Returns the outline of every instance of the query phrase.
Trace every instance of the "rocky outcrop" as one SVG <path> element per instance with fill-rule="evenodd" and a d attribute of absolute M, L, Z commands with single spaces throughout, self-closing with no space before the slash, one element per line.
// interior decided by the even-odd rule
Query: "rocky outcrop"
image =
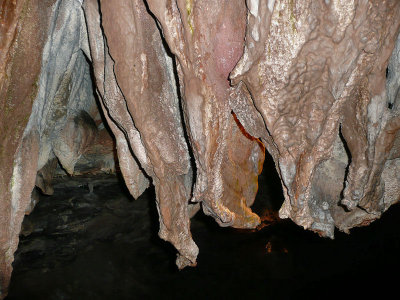
<path fill-rule="evenodd" d="M 3 1 L 1 5 L 2 24 L 1 41 L 5 43 L 2 52 L 2 65 L 0 85 L 1 115 L 0 196 L 1 229 L 0 234 L 0 291 L 4 296 L 10 278 L 13 256 L 18 244 L 18 236 L 24 215 L 32 210 L 37 197 L 31 194 L 35 184 L 46 194 L 52 194 L 51 179 L 55 166 L 54 162 L 56 158 L 68 172 L 73 173 L 75 165 L 81 156 L 94 140 L 98 129 L 93 119 L 99 119 L 98 110 L 92 88 L 91 69 L 82 51 L 87 45 L 86 28 L 82 27 L 83 15 L 80 1 Z"/>
<path fill-rule="evenodd" d="M 262 116 L 270 136 L 263 139 L 273 156 L 282 180 L 286 200 L 280 211 L 281 218 L 289 217 L 305 228 L 309 228 L 325 236 L 333 237 L 334 227 L 346 231 L 355 226 L 364 225 L 376 218 L 389 206 L 384 204 L 399 201 L 400 195 L 394 186 L 400 185 L 395 157 L 388 161 L 398 128 L 399 116 L 388 98 L 385 83 L 385 70 L 398 33 L 400 19 L 399 2 L 351 1 L 346 3 L 339 1 L 288 1 L 248 1 L 249 8 L 245 52 L 241 60 L 230 75 L 233 85 L 243 81 L 248 88 L 255 106 Z M 388 85 L 394 79 L 388 78 Z"/>
<path fill-rule="evenodd" d="M 284 191 L 285 201 L 280 211 L 281 218 L 291 218 L 294 222 L 323 236 L 333 237 L 335 227 L 347 233 L 351 227 L 369 224 L 400 199 L 400 181 L 399 48 L 400 4 L 397 0 L 383 1 L 319 1 L 267 0 L 229 1 L 191 0 L 27 1 L 0 1 L 0 228 L 0 292 L 5 295 L 23 216 L 32 209 L 31 192 L 36 184 L 44 194 L 52 194 L 51 182 L 57 163 L 70 175 L 85 172 L 92 163 L 92 170 L 102 171 L 119 169 L 132 196 L 136 199 L 151 183 L 155 186 L 160 225 L 159 236 L 172 243 L 178 251 L 177 265 L 181 268 L 196 264 L 198 249 L 190 234 L 190 217 L 201 207 L 222 226 L 253 228 L 260 224 L 260 218 L 250 210 L 257 191 L 257 180 L 262 168 L 265 150 L 272 154 Z M 113 161 L 113 142 L 104 128 L 109 128 L 115 139 L 118 168 Z"/>
<path fill-rule="evenodd" d="M 188 149 L 184 139 L 180 118 L 178 102 L 173 72 L 171 58 L 167 57 L 161 41 L 161 37 L 154 20 L 147 13 L 143 2 L 139 1 L 132 4 L 127 1 L 109 1 L 101 2 L 101 18 L 97 1 L 85 1 L 85 8 L 93 66 L 99 94 L 113 131 L 117 139 L 117 150 L 119 141 L 130 146 L 143 169 L 151 177 L 156 190 L 158 207 L 160 214 L 160 237 L 173 243 L 180 253 L 177 263 L 180 267 L 195 263 L 198 250 L 190 235 L 188 202 L 190 195 L 190 180 L 191 175 Z M 121 165 L 121 170 L 125 169 L 125 177 L 130 177 L 132 173 L 131 166 L 136 162 L 132 156 L 131 161 L 125 166 Z M 104 32 L 108 38 L 103 37 Z"/>
<path fill-rule="evenodd" d="M 37 159 L 31 159 L 31 155 L 37 156 L 39 150 L 37 133 L 25 130 L 31 113 L 32 104 L 36 97 L 41 66 L 41 59 L 48 26 L 48 21 L 50 12 L 49 8 L 53 1 L 0 1 L 0 9 L 0 112 L 0 219 L 0 297 L 4 297 L 6 292 L 12 268 L 13 254 L 17 248 L 18 242 L 18 236 L 26 207 L 30 201 L 30 196 L 35 181 L 37 166 Z"/>
<path fill-rule="evenodd" d="M 260 222 L 259 217 L 251 212 L 246 204 L 254 201 L 255 193 L 246 191 L 257 179 L 259 168 L 264 159 L 264 151 L 254 138 L 241 139 L 234 131 L 239 121 L 234 119 L 230 105 L 231 98 L 239 97 L 241 101 L 246 101 L 245 94 L 239 95 L 241 87 L 234 89 L 229 86 L 228 76 L 242 54 L 242 42 L 244 38 L 246 23 L 246 11 L 243 1 L 202 1 L 195 5 L 193 1 L 148 1 L 150 8 L 162 26 L 162 31 L 171 50 L 177 57 L 177 69 L 181 88 L 185 121 L 196 164 L 197 175 L 192 198 L 192 202 L 202 202 L 203 211 L 207 214 L 213 216 L 220 225 L 244 228 L 255 228 Z M 234 157 L 231 153 L 240 142 L 241 155 Z M 235 168 L 239 169 L 240 182 L 232 172 Z"/>

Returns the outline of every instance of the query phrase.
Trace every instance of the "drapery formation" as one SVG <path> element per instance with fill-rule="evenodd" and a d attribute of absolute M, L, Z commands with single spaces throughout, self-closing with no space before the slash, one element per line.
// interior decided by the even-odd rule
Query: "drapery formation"
<path fill-rule="evenodd" d="M 5 296 L 23 215 L 31 205 L 31 193 L 35 184 L 45 193 L 52 193 L 43 178 L 51 177 L 57 161 L 71 175 L 78 161 L 99 136 L 100 109 L 115 139 L 120 169 L 130 193 L 136 199 L 151 183 L 155 186 L 160 225 L 159 236 L 172 243 L 178 251 L 178 268 L 196 264 L 198 249 L 190 234 L 190 218 L 200 207 L 221 225 L 239 228 L 256 228 L 261 220 L 250 208 L 257 192 L 257 180 L 262 168 L 265 150 L 271 154 L 282 182 L 285 199 L 279 215 L 323 236 L 333 237 L 335 227 L 347 233 L 350 228 L 369 224 L 400 199 L 400 41 L 398 37 L 400 21 L 400 1 L 365 1 L 225 0 L 221 1 L 201 0 L 46 0 L 1 0 L 0 8 L 0 295 Z"/>

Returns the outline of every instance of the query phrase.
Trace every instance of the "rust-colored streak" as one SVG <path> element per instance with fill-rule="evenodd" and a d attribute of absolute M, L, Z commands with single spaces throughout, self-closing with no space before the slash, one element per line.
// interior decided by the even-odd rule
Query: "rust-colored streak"
<path fill-rule="evenodd" d="M 234 119 L 242 134 L 247 138 L 252 141 L 256 141 L 259 146 L 261 151 L 265 154 L 265 147 L 261 140 L 257 138 L 250 135 L 245 129 L 238 119 L 235 113 L 232 111 L 231 113 Z"/>

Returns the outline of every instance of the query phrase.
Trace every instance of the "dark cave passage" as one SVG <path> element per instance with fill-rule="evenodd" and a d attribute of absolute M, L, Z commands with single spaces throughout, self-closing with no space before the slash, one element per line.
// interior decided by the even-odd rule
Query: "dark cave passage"
<path fill-rule="evenodd" d="M 178 271 L 174 263 L 176 250 L 157 236 L 158 224 L 154 187 L 149 188 L 138 200 L 133 200 L 119 176 L 103 174 L 95 176 L 58 177 L 54 179 L 54 196 L 41 195 L 35 210 L 24 220 L 15 261 L 8 299 L 109 299 L 118 295 L 118 299 L 182 299 L 187 298 L 202 299 L 219 298 L 246 299 L 250 297 L 275 299 L 330 298 L 341 295 L 343 288 L 335 289 L 347 281 L 353 282 L 345 288 L 360 292 L 356 285 L 374 283 L 371 292 L 382 291 L 377 282 L 385 282 L 386 288 L 399 277 L 394 273 L 400 265 L 400 261 L 397 254 L 400 249 L 400 229 L 397 221 L 400 215 L 400 206 L 396 205 L 389 210 L 387 214 L 367 228 L 354 229 L 351 235 L 336 233 L 336 240 L 321 239 L 314 233 L 305 231 L 288 220 L 266 220 L 259 230 L 242 230 L 219 227 L 212 218 L 199 213 L 190 221 L 193 238 L 201 248 L 197 267 Z M 277 174 L 273 171 L 273 161 L 267 158 L 264 165 L 264 170 L 259 179 L 259 191 L 253 209 L 262 216 L 276 214 L 283 200 Z M 324 282 L 331 282 L 331 287 L 325 286 Z"/>
<path fill-rule="evenodd" d="M 270 298 L 275 299 L 371 297 L 376 293 L 381 297 L 398 286 L 400 238 L 400 108 L 400 2 L 396 0 L 368 2 L 359 0 L 346 1 L 228 0 L 221 1 L 95 0 L 0 0 L 0 299 L 79 299 L 206 298 L 227 299 Z"/>

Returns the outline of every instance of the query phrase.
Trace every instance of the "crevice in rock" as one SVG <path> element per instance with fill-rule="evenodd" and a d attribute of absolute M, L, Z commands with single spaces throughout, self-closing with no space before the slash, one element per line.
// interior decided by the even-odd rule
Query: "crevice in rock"
<path fill-rule="evenodd" d="M 340 125 L 339 130 L 339 137 L 342 144 L 344 148 L 347 158 L 347 163 L 344 174 L 343 188 L 340 194 L 340 199 L 343 199 L 344 195 L 343 193 L 346 186 L 347 178 L 349 173 L 349 169 L 352 161 L 352 158 L 350 150 L 344 137 L 342 133 L 342 129 Z M 345 209 L 348 209 L 343 205 L 342 207 Z M 341 205 L 340 202 L 339 205 Z"/>
<path fill-rule="evenodd" d="M 255 201 L 251 208 L 254 212 L 260 216 L 262 222 L 258 228 L 262 228 L 271 224 L 279 220 L 278 212 L 284 201 L 283 191 L 280 182 L 280 178 L 276 170 L 276 167 L 273 158 L 266 150 L 265 154 L 265 158 L 263 166 L 263 170 L 259 176 L 258 181 L 258 192 Z"/>

